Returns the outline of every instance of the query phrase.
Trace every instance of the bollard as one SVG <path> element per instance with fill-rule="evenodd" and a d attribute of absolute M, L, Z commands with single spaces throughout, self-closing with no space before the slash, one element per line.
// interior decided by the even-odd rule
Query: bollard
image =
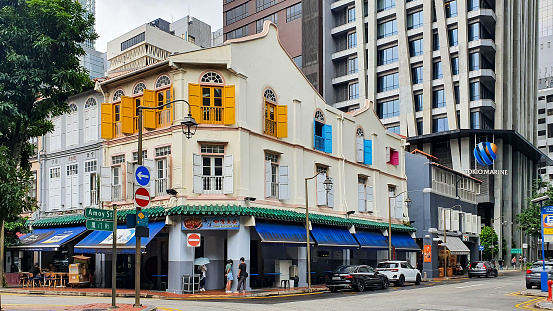
<path fill-rule="evenodd" d="M 547 280 L 547 289 L 549 293 L 549 295 L 547 295 L 547 301 L 551 301 L 551 286 L 553 283 L 553 281 L 549 280 L 548 282 Z"/>
<path fill-rule="evenodd" d="M 423 274 L 423 280 L 424 282 L 428 281 L 427 277 L 427 273 L 426 270 Z"/>

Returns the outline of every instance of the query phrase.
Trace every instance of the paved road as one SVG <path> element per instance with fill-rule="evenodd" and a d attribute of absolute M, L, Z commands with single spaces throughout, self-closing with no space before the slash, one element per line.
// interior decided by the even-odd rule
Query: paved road
<path fill-rule="evenodd" d="M 524 289 L 524 281 L 522 272 L 491 279 L 468 279 L 443 282 L 426 283 L 422 286 L 407 286 L 400 288 L 391 287 L 387 290 L 370 290 L 360 293 L 350 291 L 305 295 L 293 295 L 275 298 L 256 298 L 238 299 L 234 298 L 214 300 L 170 300 L 142 299 L 143 304 L 156 305 L 160 311 L 198 310 L 206 311 L 217 310 L 261 310 L 265 311 L 282 310 L 292 311 L 299 310 L 334 311 L 356 310 L 447 311 L 452 310 L 459 311 L 533 310 L 531 298 L 515 294 Z M 94 303 L 109 303 L 111 298 L 47 296 L 4 295 L 2 297 L 3 307 L 7 310 L 53 310 L 60 309 L 64 306 Z M 118 298 L 118 303 L 134 303 L 133 299 Z"/>

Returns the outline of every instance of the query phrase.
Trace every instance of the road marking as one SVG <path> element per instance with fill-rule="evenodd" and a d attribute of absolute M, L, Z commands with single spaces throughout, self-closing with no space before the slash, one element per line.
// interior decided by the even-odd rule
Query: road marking
<path fill-rule="evenodd" d="M 456 287 L 457 288 L 465 288 L 474 287 L 483 286 L 483 284 L 473 284 L 475 285 L 471 285 Z"/>
<path fill-rule="evenodd" d="M 161 307 L 157 307 L 158 310 L 169 311 L 183 311 L 179 309 L 167 308 Z"/>
<path fill-rule="evenodd" d="M 528 301 L 520 303 L 514 306 L 517 307 L 515 308 L 526 310 L 541 310 L 539 311 L 543 310 L 541 309 L 534 308 L 534 306 L 537 302 L 542 301 L 546 299 L 545 297 L 541 297 L 533 299 L 532 299 Z"/>

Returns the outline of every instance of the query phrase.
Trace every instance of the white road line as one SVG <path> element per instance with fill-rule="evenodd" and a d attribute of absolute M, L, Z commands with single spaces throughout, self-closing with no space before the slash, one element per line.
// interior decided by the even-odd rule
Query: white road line
<path fill-rule="evenodd" d="M 462 288 L 475 287 L 484 285 L 482 284 L 475 284 L 474 285 L 470 285 L 458 287 L 455 288 Z"/>

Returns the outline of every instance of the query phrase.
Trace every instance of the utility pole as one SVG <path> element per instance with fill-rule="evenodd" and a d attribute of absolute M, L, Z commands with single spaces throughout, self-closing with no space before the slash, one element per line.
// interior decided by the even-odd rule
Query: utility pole
<path fill-rule="evenodd" d="M 140 279 L 141 257 L 141 237 L 136 236 L 136 230 L 135 233 L 136 246 L 135 251 L 135 300 L 134 307 L 140 307 Z M 143 118 L 143 113 L 142 108 L 140 105 L 138 108 L 138 166 L 143 165 L 142 152 Z M 140 207 L 136 205 L 136 216 L 141 211 Z"/>

